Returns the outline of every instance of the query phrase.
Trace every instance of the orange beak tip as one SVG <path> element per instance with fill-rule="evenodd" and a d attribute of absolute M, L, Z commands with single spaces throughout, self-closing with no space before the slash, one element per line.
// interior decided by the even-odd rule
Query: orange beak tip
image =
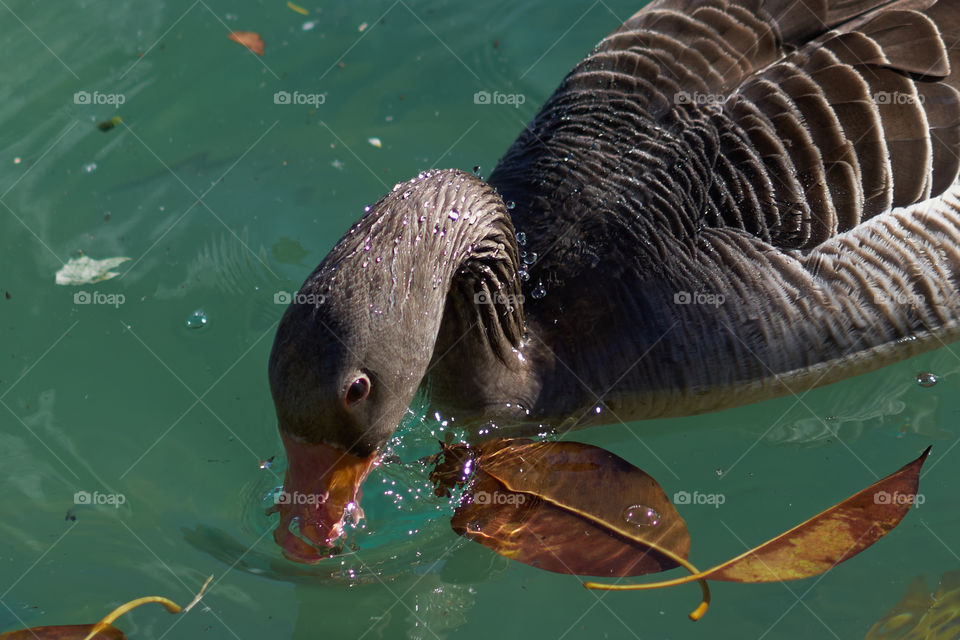
<path fill-rule="evenodd" d="M 274 540 L 281 548 L 285 557 L 295 562 L 315 564 L 340 552 L 343 548 L 336 543 L 344 534 L 344 521 L 358 522 L 364 515 L 359 505 L 361 485 L 370 471 L 377 463 L 378 453 L 365 457 L 355 456 L 325 444 L 304 443 L 281 433 L 289 462 L 283 491 L 267 513 L 281 513 L 279 525 L 274 532 Z M 291 525 L 295 525 L 296 531 L 291 531 Z"/>

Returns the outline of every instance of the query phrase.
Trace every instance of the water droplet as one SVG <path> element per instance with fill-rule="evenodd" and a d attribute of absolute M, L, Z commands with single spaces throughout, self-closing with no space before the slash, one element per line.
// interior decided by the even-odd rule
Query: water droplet
<path fill-rule="evenodd" d="M 717 468 L 714 473 L 718 476 L 716 477 L 721 477 L 724 475 L 725 471 L 721 468 Z"/>
<path fill-rule="evenodd" d="M 530 277 L 528 272 L 525 267 L 521 267 L 518 271 L 517 273 L 521 280 L 524 281 L 528 281 Z"/>
<path fill-rule="evenodd" d="M 523 246 L 525 245 L 527 240 L 524 232 L 517 232 L 516 234 L 516 238 L 518 245 Z"/>
<path fill-rule="evenodd" d="M 652 508 L 641 504 L 629 506 L 624 512 L 623 515 L 625 521 L 638 527 L 657 526 L 661 520 L 660 514 Z"/>
<path fill-rule="evenodd" d="M 475 176 L 480 177 L 480 173 L 481 169 L 480 165 L 475 165 L 473 168 L 473 172 Z"/>
<path fill-rule="evenodd" d="M 514 201 L 506 201 L 506 206 L 508 210 L 512 210 L 515 208 L 516 204 Z"/>
<path fill-rule="evenodd" d="M 371 207 L 369 206 L 365 206 L 363 210 L 364 210 L 365 213 L 368 213 L 371 209 Z"/>
<path fill-rule="evenodd" d="M 449 218 L 452 220 L 457 220 L 460 216 L 460 215 L 457 209 L 452 209 L 449 214 Z"/>
<path fill-rule="evenodd" d="M 208 318 L 206 314 L 201 308 L 191 313 L 185 321 L 187 328 L 194 329 L 198 329 L 203 327 L 208 323 Z"/>
<path fill-rule="evenodd" d="M 528 265 L 531 265 L 535 263 L 538 257 L 537 253 L 533 252 L 529 252 L 531 253 L 524 255 L 523 262 Z"/>
<path fill-rule="evenodd" d="M 930 372 L 920 372 L 916 378 L 917 384 L 923 387 L 927 388 L 932 387 L 938 383 L 938 377 L 934 373 Z"/>
<path fill-rule="evenodd" d="M 546 294 L 546 290 L 541 282 L 531 293 L 531 296 L 535 299 L 542 299 Z"/>

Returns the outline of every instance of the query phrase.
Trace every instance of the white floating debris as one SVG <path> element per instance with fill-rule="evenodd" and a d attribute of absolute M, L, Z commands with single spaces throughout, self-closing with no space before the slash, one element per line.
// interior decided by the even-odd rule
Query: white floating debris
<path fill-rule="evenodd" d="M 118 257 L 99 260 L 93 259 L 87 256 L 82 256 L 78 258 L 73 258 L 56 273 L 55 279 L 57 285 L 80 285 L 94 283 L 111 279 L 121 274 L 109 270 L 130 259 L 129 257 Z"/>
<path fill-rule="evenodd" d="M 381 148 L 382 144 L 381 140 L 377 137 L 372 137 L 367 140 L 369 144 L 377 148 Z"/>
<path fill-rule="evenodd" d="M 301 27 L 303 31 L 309 31 L 315 28 L 317 24 L 317 21 L 313 20 L 312 21 L 308 21 L 303 23 Z"/>
<path fill-rule="evenodd" d="M 359 32 L 363 32 L 368 26 L 368 24 L 367 22 L 363 22 L 360 26 L 359 24 L 358 30 Z"/>

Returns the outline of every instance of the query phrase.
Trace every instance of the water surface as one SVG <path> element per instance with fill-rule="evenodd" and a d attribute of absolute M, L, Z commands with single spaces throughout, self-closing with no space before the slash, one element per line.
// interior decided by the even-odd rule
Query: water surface
<path fill-rule="evenodd" d="M 959 565 L 960 517 L 956 508 L 957 355 L 949 348 L 816 392 L 707 416 L 591 429 L 574 436 L 618 453 L 657 478 L 667 491 L 724 496 L 724 503 L 680 506 L 693 535 L 692 560 L 707 567 L 784 530 L 896 469 L 934 443 L 921 486 L 926 501 L 874 549 L 822 577 L 789 584 L 714 586 L 714 605 L 701 623 L 686 620 L 700 593 L 694 585 L 640 595 L 586 592 L 578 579 L 511 564 L 449 531 L 450 504 L 432 495 L 419 457 L 430 452 L 445 428 L 420 405 L 391 451 L 397 461 L 378 470 L 365 487 L 366 525 L 351 538 L 360 550 L 313 568 L 285 562 L 270 537 L 264 502 L 282 479 L 282 457 L 265 376 L 268 352 L 284 301 L 354 220 L 391 185 L 433 166 L 489 170 L 567 70 L 638 5 L 617 0 L 593 4 L 559 1 L 303 3 L 304 16 L 279 1 L 67 3 L 8 0 L 0 9 L 0 40 L 7 57 L 0 85 L 0 227 L 5 249 L 0 259 L 0 515 L 0 627 L 93 621 L 121 601 L 158 593 L 186 603 L 209 573 L 216 576 L 204 609 L 176 619 L 157 609 L 138 610 L 120 624 L 132 638 L 485 638 L 490 636 L 552 638 L 859 638 L 893 604 L 918 572 L 934 577 Z M 53 275 L 68 259 L 84 254 L 99 259 L 126 255 L 119 278 L 86 287 L 57 287 Z M 258 31 L 267 45 L 262 59 L 226 39 L 230 29 Z M 476 105 L 477 91 L 524 95 L 523 104 Z M 307 96 L 301 104 L 274 103 L 277 91 Z M 918 372 L 937 373 L 935 386 L 918 386 Z M 111 297 L 115 304 L 80 304 L 80 291 L 99 301 Z M 95 125 L 116 116 L 123 122 L 106 132 Z"/>

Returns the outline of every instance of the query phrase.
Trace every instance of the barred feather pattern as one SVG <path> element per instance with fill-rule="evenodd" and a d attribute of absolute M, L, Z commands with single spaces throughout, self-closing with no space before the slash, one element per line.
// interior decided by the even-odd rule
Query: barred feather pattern
<path fill-rule="evenodd" d="M 536 254 L 525 293 L 540 287 L 546 296 L 529 296 L 524 306 L 533 339 L 542 341 L 556 361 L 540 387 L 553 390 L 532 402 L 557 413 L 576 412 L 601 398 L 623 419 L 709 411 L 827 383 L 940 346 L 959 336 L 960 294 L 960 1 L 663 0 L 651 3 L 604 40 L 567 77 L 500 162 L 488 181 L 517 206 L 511 212 L 515 227 L 529 239 L 525 251 Z"/>

